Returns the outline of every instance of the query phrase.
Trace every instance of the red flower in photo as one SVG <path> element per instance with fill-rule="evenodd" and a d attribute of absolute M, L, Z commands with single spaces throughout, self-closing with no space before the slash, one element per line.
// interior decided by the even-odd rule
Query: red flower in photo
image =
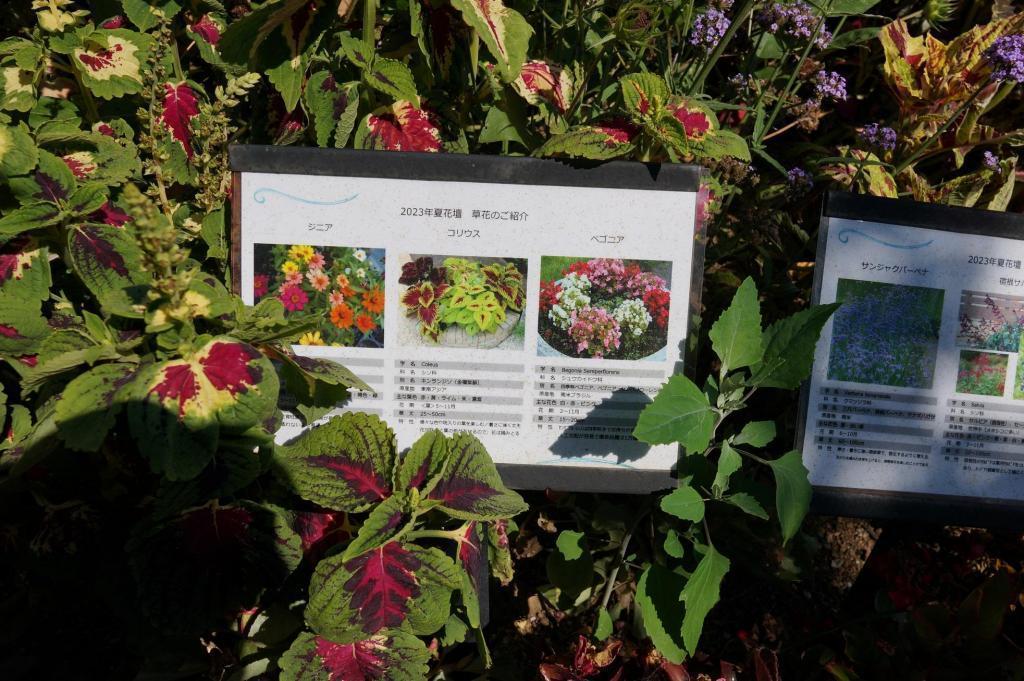
<path fill-rule="evenodd" d="M 258 274 L 254 276 L 254 296 L 258 299 L 265 295 L 268 292 L 269 276 L 265 274 Z"/>
<path fill-rule="evenodd" d="M 558 296 L 561 292 L 562 288 L 558 283 L 551 281 L 542 281 L 540 288 L 539 308 L 541 313 L 544 314 L 554 306 L 558 300 Z"/>
<path fill-rule="evenodd" d="M 287 311 L 302 311 L 308 302 L 308 295 L 299 286 L 293 285 L 287 285 L 281 288 L 279 296 Z"/>
<path fill-rule="evenodd" d="M 372 313 L 379 313 L 383 312 L 384 306 L 384 297 L 383 293 L 380 289 L 376 287 L 362 293 L 362 302 L 364 309 Z"/>
<path fill-rule="evenodd" d="M 376 324 L 370 316 L 366 314 L 361 314 L 356 317 L 355 322 L 357 327 L 361 332 L 366 333 L 376 328 Z"/>
<path fill-rule="evenodd" d="M 336 327 L 343 329 L 351 328 L 354 317 L 354 313 L 351 307 L 345 304 L 333 306 L 330 313 L 331 321 Z"/>

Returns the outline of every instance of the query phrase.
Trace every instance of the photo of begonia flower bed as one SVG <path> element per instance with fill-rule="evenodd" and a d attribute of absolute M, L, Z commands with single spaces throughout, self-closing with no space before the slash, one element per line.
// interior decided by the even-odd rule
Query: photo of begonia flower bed
<path fill-rule="evenodd" d="M 603 258 L 587 259 L 545 255 L 541 261 L 541 275 L 538 324 L 538 354 L 542 356 L 563 355 L 571 357 L 609 359 L 665 359 L 670 305 L 671 263 L 664 261 L 608 259 Z"/>
<path fill-rule="evenodd" d="M 1005 354 L 965 350 L 960 353 L 956 387 L 956 392 L 976 395 L 1003 396 L 1004 392 L 1009 356 Z"/>
<path fill-rule="evenodd" d="M 930 388 L 933 381 L 944 293 L 941 289 L 846 279 L 839 279 L 835 301 L 843 303 L 834 315 L 828 370 L 828 379 L 913 388 Z"/>
<path fill-rule="evenodd" d="M 962 347 L 1009 352 L 1016 352 L 1020 343 L 1021 333 L 1024 328 L 1024 297 L 1002 294 L 963 290 L 961 296 L 957 344 Z"/>
<path fill-rule="evenodd" d="M 437 255 L 412 254 L 401 256 L 400 301 L 405 314 L 398 327 L 399 345 L 438 346 L 461 348 L 522 350 L 524 341 L 523 313 L 526 299 L 527 260 L 514 258 L 468 257 Z"/>
<path fill-rule="evenodd" d="M 276 297 L 284 304 L 285 314 L 320 312 L 317 328 L 301 335 L 298 344 L 312 346 L 358 347 L 384 347 L 384 291 L 385 255 L 383 249 L 300 245 L 256 244 L 254 250 L 254 303 L 268 297 Z"/>

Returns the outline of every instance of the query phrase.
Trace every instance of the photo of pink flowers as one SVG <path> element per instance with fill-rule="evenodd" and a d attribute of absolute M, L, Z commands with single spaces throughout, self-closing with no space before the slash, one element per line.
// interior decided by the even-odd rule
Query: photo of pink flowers
<path fill-rule="evenodd" d="M 277 297 L 284 306 L 286 316 L 315 314 L 318 327 L 302 335 L 300 345 L 346 347 L 384 347 L 384 299 L 385 249 L 345 247 L 325 247 L 296 244 L 256 244 L 254 250 L 254 303 L 269 297 Z"/>
<path fill-rule="evenodd" d="M 591 259 L 544 255 L 541 260 L 541 274 L 538 325 L 538 355 L 543 356 L 566 356 L 580 358 L 643 360 L 666 360 L 670 304 L 671 262 L 653 260 Z"/>

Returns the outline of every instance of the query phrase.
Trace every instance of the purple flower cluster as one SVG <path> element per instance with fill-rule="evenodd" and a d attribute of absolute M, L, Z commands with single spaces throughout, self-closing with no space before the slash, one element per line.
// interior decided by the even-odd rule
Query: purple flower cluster
<path fill-rule="evenodd" d="M 694 20 L 692 32 L 690 38 L 690 43 L 696 46 L 700 46 L 710 51 L 722 40 L 731 23 L 722 10 L 711 8 L 706 13 L 698 15 Z"/>
<path fill-rule="evenodd" d="M 863 144 L 882 150 L 889 151 L 895 149 L 897 138 L 897 134 L 892 128 L 881 126 L 877 123 L 872 123 L 863 127 L 859 134 L 859 138 Z"/>
<path fill-rule="evenodd" d="M 999 170 L 999 158 L 994 154 L 990 151 L 985 151 L 983 155 L 983 163 L 985 167 L 991 170 Z"/>
<path fill-rule="evenodd" d="M 821 70 L 815 76 L 815 90 L 817 99 L 821 100 L 830 99 L 837 101 L 845 101 L 847 98 L 846 84 L 846 79 L 837 72 Z"/>
<path fill-rule="evenodd" d="M 1006 81 L 1024 82 L 1024 34 L 1016 34 L 998 37 L 984 54 L 992 69 L 992 79 L 999 82 Z"/>
<path fill-rule="evenodd" d="M 787 173 L 787 181 L 789 186 L 793 191 L 800 192 L 806 191 L 813 187 L 813 177 L 811 173 L 799 167 L 793 167 Z"/>
<path fill-rule="evenodd" d="M 757 22 L 772 34 L 797 40 L 809 40 L 812 36 L 816 27 L 821 19 L 807 3 L 799 1 L 789 3 L 779 2 L 773 3 L 771 7 L 760 12 L 757 17 Z M 824 49 L 831 43 L 832 37 L 831 33 L 823 26 L 819 31 L 815 41 L 818 47 Z"/>

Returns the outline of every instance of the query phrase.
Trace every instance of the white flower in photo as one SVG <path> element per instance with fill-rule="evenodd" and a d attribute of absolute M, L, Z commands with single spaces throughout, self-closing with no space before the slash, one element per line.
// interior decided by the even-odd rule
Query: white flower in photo
<path fill-rule="evenodd" d="M 360 249 L 354 251 L 353 255 L 358 261 L 363 262 L 366 260 L 366 252 Z"/>

